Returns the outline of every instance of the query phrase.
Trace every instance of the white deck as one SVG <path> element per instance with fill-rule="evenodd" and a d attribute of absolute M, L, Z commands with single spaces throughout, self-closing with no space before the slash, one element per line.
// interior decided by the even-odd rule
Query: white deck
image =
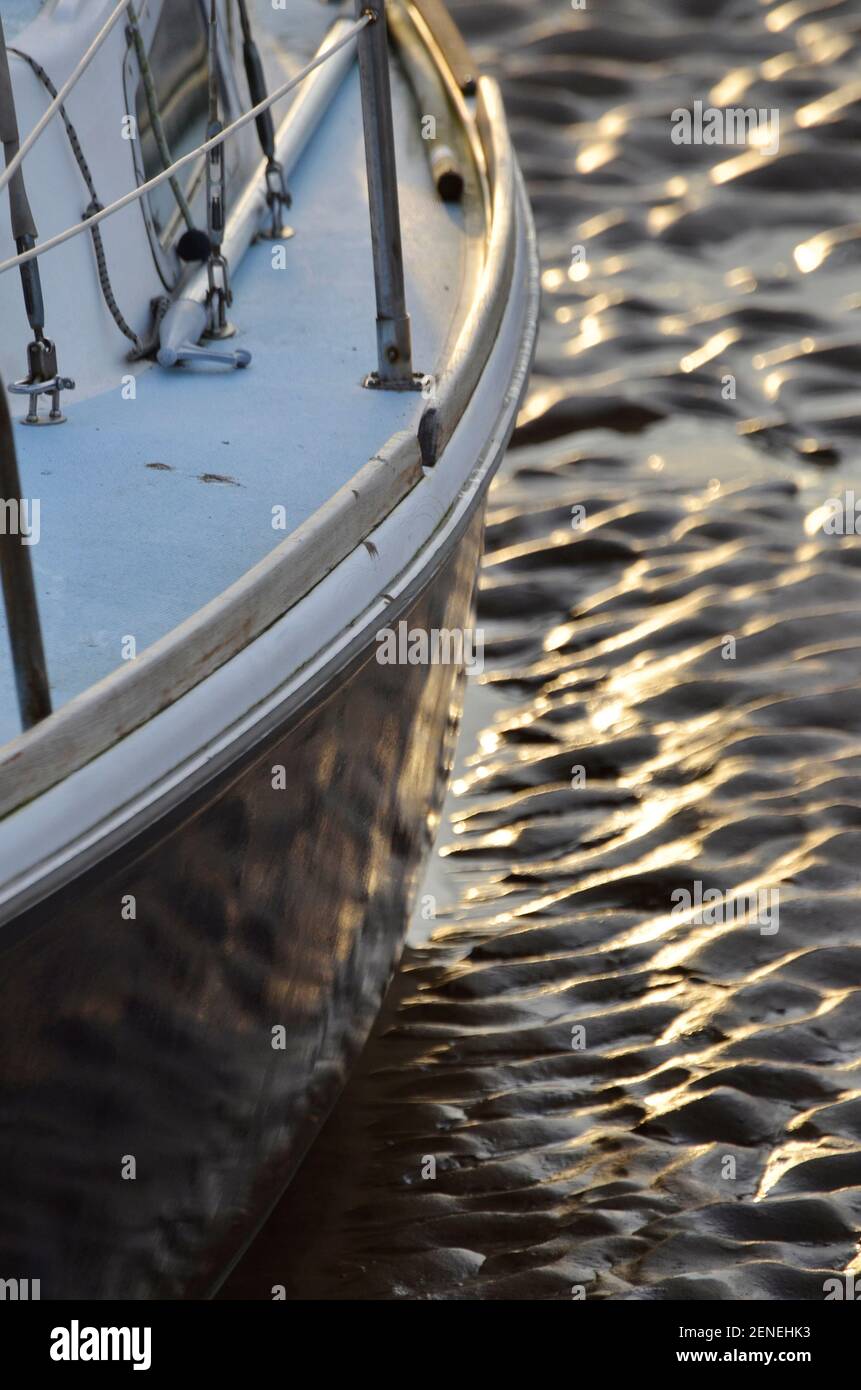
<path fill-rule="evenodd" d="M 134 636 L 138 653 L 232 583 L 285 537 L 272 526 L 273 508 L 285 507 L 288 531 L 299 525 L 375 454 L 396 430 L 415 426 L 424 404 L 420 395 L 367 392 L 360 380 L 375 365 L 374 294 L 357 75 L 354 67 L 292 178 L 294 239 L 286 244 L 286 270 L 272 268 L 273 243 L 254 245 L 234 276 L 236 341 L 253 353 L 253 365 L 244 373 L 149 369 L 136 379 L 137 399 L 124 401 L 121 387 L 79 401 L 67 396 L 67 424 L 53 429 L 16 428 L 24 494 L 41 502 L 41 538 L 33 554 L 54 705 L 58 706 L 121 664 L 123 639 Z M 441 203 L 432 186 L 412 95 L 396 73 L 394 89 L 402 216 L 415 365 L 433 371 L 463 302 L 466 252 L 460 212 Z M 19 731 L 4 621 L 0 613 L 0 743 Z M 65 343 L 61 368 L 74 375 L 76 351 Z"/>

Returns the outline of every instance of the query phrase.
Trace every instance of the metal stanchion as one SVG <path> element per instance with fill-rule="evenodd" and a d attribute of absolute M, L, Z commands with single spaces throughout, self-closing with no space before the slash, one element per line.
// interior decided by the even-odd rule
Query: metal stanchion
<path fill-rule="evenodd" d="M 21 486 L 10 416 L 4 388 L 0 381 L 0 572 L 22 725 L 26 730 L 51 714 L 51 703 L 30 552 L 30 548 L 22 544 L 20 521 L 22 501 Z M 10 533 L 8 527 L 9 511 L 8 504 L 13 501 L 17 504 L 18 533 Z"/>
<path fill-rule="evenodd" d="M 403 390 L 420 389 L 423 379 L 413 372 L 410 322 L 406 306 L 388 54 L 385 0 L 356 0 L 356 17 L 369 16 L 372 21 L 360 32 L 357 42 L 359 65 L 377 312 L 378 369 L 366 379 L 366 385 L 378 388 Z"/>

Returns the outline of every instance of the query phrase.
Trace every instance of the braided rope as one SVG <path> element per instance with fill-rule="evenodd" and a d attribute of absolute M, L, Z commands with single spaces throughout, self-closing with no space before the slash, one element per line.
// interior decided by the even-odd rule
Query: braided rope
<path fill-rule="evenodd" d="M 113 292 L 100 228 L 94 225 L 90 228 L 96 259 L 100 286 L 107 307 L 120 331 L 132 342 L 137 352 L 142 352 L 144 346 L 139 336 L 130 326 L 121 312 Z M 59 104 L 58 110 L 65 127 L 74 156 L 92 201 L 83 214 L 86 220 L 102 210 L 90 169 L 75 129 L 63 104 Z M 53 99 L 57 98 L 57 89 L 43 67 L 30 55 L 17 48 L 10 47 L 8 51 L 26 61 Z"/>

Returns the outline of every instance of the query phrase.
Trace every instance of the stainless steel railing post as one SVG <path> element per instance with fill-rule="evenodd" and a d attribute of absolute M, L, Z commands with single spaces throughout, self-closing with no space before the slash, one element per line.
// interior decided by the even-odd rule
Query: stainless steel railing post
<path fill-rule="evenodd" d="M 417 384 L 413 372 L 410 322 L 406 304 L 386 25 L 385 0 L 355 0 L 356 17 L 369 16 L 373 20 L 358 35 L 357 44 L 359 65 L 377 313 L 378 370 L 367 379 L 367 384 L 390 389 L 411 389 Z"/>
<path fill-rule="evenodd" d="M 4 386 L 0 380 L 0 572 L 22 725 L 26 730 L 51 714 L 51 703 L 33 573 L 29 548 L 23 545 L 20 533 L 21 486 L 10 416 Z M 13 500 L 18 504 L 19 534 L 10 534 L 7 527 L 8 511 L 5 504 Z"/>

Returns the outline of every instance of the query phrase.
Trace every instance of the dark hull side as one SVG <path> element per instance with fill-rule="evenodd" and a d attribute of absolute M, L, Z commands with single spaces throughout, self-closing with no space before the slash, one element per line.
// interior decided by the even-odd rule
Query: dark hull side
<path fill-rule="evenodd" d="M 370 644 L 312 705 L 174 813 L 94 870 L 0 931 L 0 1279 L 40 1279 L 42 1299 L 175 1297 L 206 1293 L 287 1183 L 367 1036 L 400 951 L 415 880 L 443 794 L 460 710 L 460 673 L 451 666 L 379 665 Z M 420 629 L 464 627 L 470 622 L 484 517 L 482 506 L 446 560 L 402 617 Z M 286 769 L 286 791 L 273 788 L 273 767 Z M 286 1029 L 286 1047 L 273 1048 L 273 1029 Z"/>

